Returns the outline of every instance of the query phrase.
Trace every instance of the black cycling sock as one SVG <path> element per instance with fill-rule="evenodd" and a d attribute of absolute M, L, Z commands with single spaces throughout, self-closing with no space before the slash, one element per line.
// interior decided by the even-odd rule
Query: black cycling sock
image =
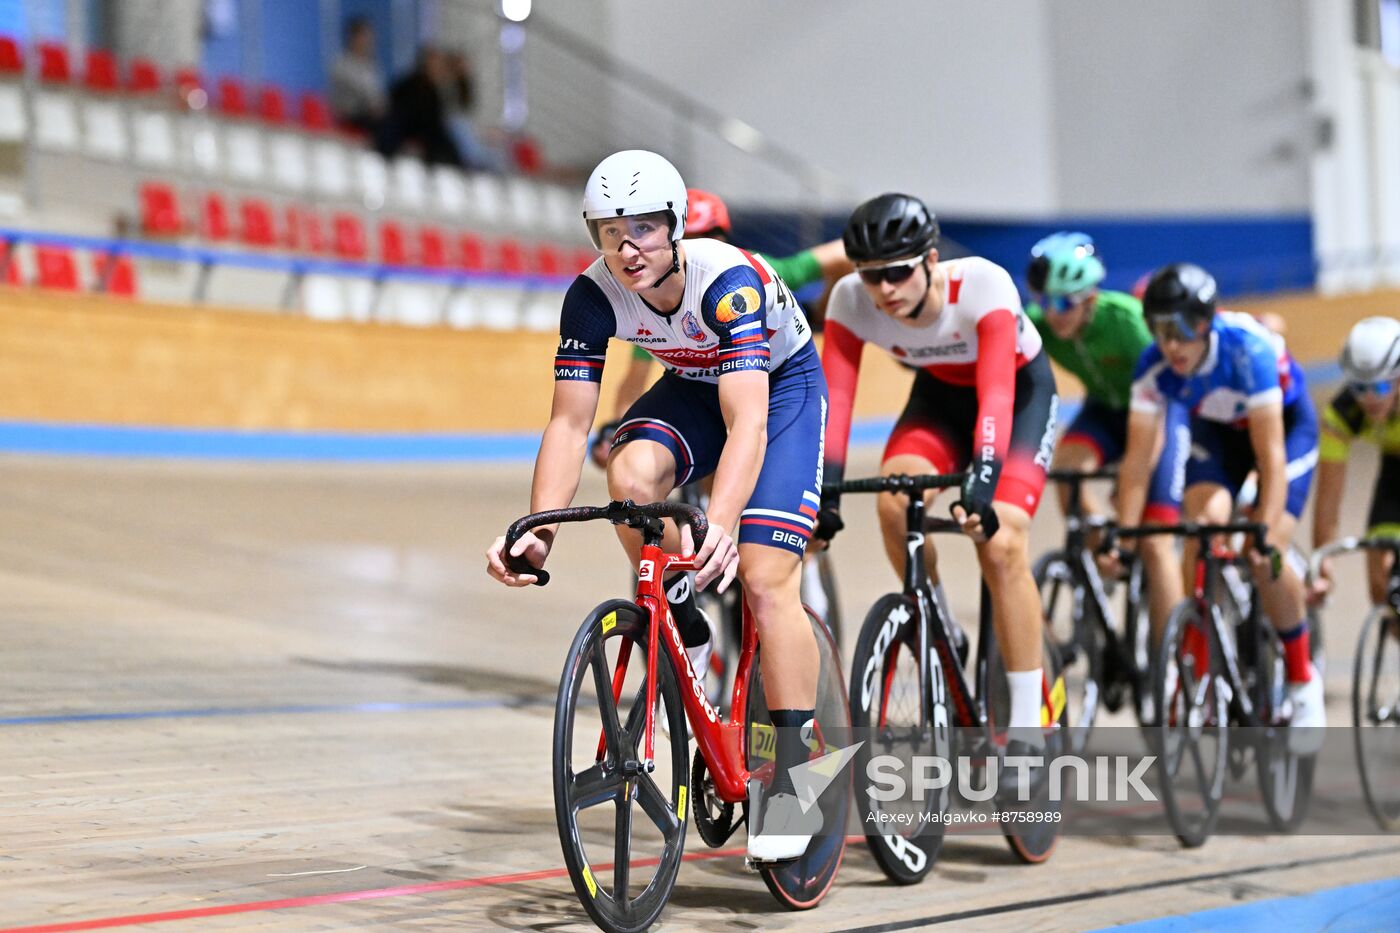
<path fill-rule="evenodd" d="M 703 644 L 709 640 L 710 634 L 709 628 L 699 610 L 696 601 L 691 576 L 687 571 L 674 574 L 665 580 L 663 584 L 671 611 L 686 647 L 695 647 Z"/>
<path fill-rule="evenodd" d="M 809 757 L 809 749 L 802 736 L 803 728 L 814 719 L 814 709 L 776 709 L 769 712 L 776 731 L 775 754 L 775 775 L 768 791 L 770 796 L 782 793 L 796 794 L 789 770 L 806 763 Z"/>

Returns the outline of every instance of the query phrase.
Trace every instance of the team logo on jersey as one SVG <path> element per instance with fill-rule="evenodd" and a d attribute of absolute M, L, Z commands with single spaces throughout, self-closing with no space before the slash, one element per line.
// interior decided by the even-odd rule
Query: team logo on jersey
<path fill-rule="evenodd" d="M 699 342 L 704 340 L 705 336 L 692 312 L 687 310 L 682 320 L 682 328 L 685 335 L 692 340 Z"/>
<path fill-rule="evenodd" d="M 758 291 L 750 286 L 743 286 L 724 296 L 718 304 L 716 311 L 716 317 L 719 322 L 727 324 L 736 320 L 747 313 L 758 309 L 762 303 Z"/>

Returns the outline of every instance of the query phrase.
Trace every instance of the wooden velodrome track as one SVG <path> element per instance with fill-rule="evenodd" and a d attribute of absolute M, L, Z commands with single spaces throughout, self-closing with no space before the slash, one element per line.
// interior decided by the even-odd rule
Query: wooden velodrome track
<path fill-rule="evenodd" d="M 549 779 L 552 700 L 567 643 L 589 606 L 626 589 L 627 576 L 605 527 L 581 528 L 562 537 L 551 564 L 557 579 L 549 588 L 507 592 L 483 573 L 481 551 L 527 504 L 526 464 L 429 467 L 245 464 L 8 456 L 1 459 L 0 624 L 4 676 L 0 678 L 0 826 L 0 930 L 167 929 L 172 930 L 589 930 L 561 867 Z M 1065 839 L 1046 866 L 1015 865 L 998 836 L 955 837 L 923 885 L 897 889 L 885 881 L 862 846 L 852 846 L 832 894 L 815 913 L 785 913 L 735 854 L 710 855 L 692 831 L 665 930 L 846 929 L 1083 929 L 1393 877 L 1400 866 L 1400 840 L 1378 836 L 1223 837 L 1191 852 L 1162 835 Z M 895 581 L 878 553 L 872 510 L 853 507 L 838 549 L 842 605 L 849 626 Z M 1343 567 L 1349 581 L 1327 614 L 1329 643 L 1347 659 L 1363 609 L 1356 561 Z M 1367 451 L 1355 461 L 1345 511 L 1347 528 L 1359 531 L 1375 462 Z M 1333 723 L 1347 720 L 1348 664 L 1335 663 L 1328 679 Z M 969 547 L 942 548 L 952 581 L 976 578 Z M 1054 544 L 1062 526 L 1051 503 L 1036 524 L 1034 552 Z M 975 593 L 954 583 L 949 590 L 959 616 L 972 618 Z M 602 501 L 601 477 L 589 470 L 578 501 Z M 874 468 L 874 450 L 861 449 L 850 472 Z"/>

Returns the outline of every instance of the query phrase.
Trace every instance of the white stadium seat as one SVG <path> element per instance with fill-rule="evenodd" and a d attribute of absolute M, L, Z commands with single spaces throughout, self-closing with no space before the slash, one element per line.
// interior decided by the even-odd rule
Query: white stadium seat
<path fill-rule="evenodd" d="M 20 142 L 26 137 L 28 123 L 21 86 L 17 83 L 0 83 L 0 142 Z"/>
<path fill-rule="evenodd" d="M 33 98 L 35 126 L 35 141 L 40 147 L 59 151 L 73 151 L 78 149 L 81 137 L 74 98 L 66 91 L 41 90 L 36 92 Z"/>
<path fill-rule="evenodd" d="M 307 150 L 304 139 L 298 134 L 283 132 L 271 134 L 268 144 L 271 171 L 273 183 L 283 189 L 295 192 L 302 192 L 307 187 L 308 179 Z"/>
<path fill-rule="evenodd" d="M 501 180 L 491 173 L 478 172 L 470 176 L 469 183 L 471 191 L 470 210 L 478 222 L 485 224 L 495 224 L 501 221 L 504 208 L 504 190 Z"/>
<path fill-rule="evenodd" d="M 346 299 L 342 281 L 330 275 L 307 275 L 302 284 L 302 305 L 307 315 L 315 320 L 336 321 L 344 319 L 346 309 Z"/>
<path fill-rule="evenodd" d="M 313 164 L 312 181 L 317 192 L 335 198 L 343 198 L 349 195 L 351 184 L 349 155 L 344 145 L 337 140 L 317 140 L 313 145 L 312 154 Z"/>
<path fill-rule="evenodd" d="M 189 169 L 208 175 L 218 175 L 221 163 L 218 131 L 213 121 L 203 116 L 189 116 L 180 121 L 181 147 L 185 163 Z"/>
<path fill-rule="evenodd" d="M 428 180 L 426 168 L 421 160 L 415 158 L 399 157 L 392 162 L 392 172 L 395 201 L 398 207 L 411 211 L 421 211 L 426 208 L 428 199 Z"/>
<path fill-rule="evenodd" d="M 356 153 L 354 157 L 356 187 L 365 207 L 371 210 L 376 210 L 384 206 L 387 200 L 389 184 L 389 173 L 387 164 L 382 156 L 376 152 L 365 150 Z"/>
<path fill-rule="evenodd" d="M 469 210 L 469 198 L 465 178 L 456 168 L 440 165 L 434 167 L 431 172 L 433 199 L 433 205 L 439 214 L 452 219 L 460 219 Z"/>
<path fill-rule="evenodd" d="M 260 131 L 252 126 L 234 123 L 225 130 L 225 141 L 227 161 L 226 168 L 228 175 L 239 182 L 254 183 L 261 181 L 265 173 L 265 155 Z"/>
<path fill-rule="evenodd" d="M 540 230 L 543 214 L 539 188 L 532 182 L 524 178 L 516 177 L 508 180 L 506 184 L 508 212 L 510 224 L 521 229 L 533 231 Z"/>
<path fill-rule="evenodd" d="M 173 125 L 169 113 L 144 109 L 133 109 L 130 114 L 130 123 L 133 152 L 136 162 L 144 166 L 160 168 L 173 167 L 176 162 L 176 150 Z"/>
<path fill-rule="evenodd" d="M 129 151 L 126 125 L 120 105 L 112 100 L 99 98 L 86 101 L 82 107 L 84 135 L 84 149 L 86 153 L 98 158 L 119 161 L 126 160 Z"/>

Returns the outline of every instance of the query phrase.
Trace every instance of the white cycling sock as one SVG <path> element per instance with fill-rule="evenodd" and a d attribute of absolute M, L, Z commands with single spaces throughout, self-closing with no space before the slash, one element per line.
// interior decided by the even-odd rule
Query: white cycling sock
<path fill-rule="evenodd" d="M 1041 727 L 1043 671 L 1040 667 L 1029 671 L 1008 671 L 1006 675 L 1008 680 L 1010 696 L 1010 713 L 1008 727 L 1013 730 L 1038 733 Z"/>

